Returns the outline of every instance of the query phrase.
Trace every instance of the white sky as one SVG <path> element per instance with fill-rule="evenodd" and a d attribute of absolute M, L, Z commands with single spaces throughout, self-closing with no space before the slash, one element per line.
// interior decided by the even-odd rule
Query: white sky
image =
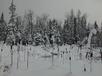
<path fill-rule="evenodd" d="M 80 9 L 82 13 L 87 13 L 88 17 L 88 22 L 89 20 L 92 24 L 96 19 L 98 22 L 100 26 L 102 19 L 102 0 L 14 0 L 14 2 L 17 8 L 16 12 L 18 13 L 16 14 L 23 15 L 25 12 L 25 10 L 29 10 L 29 9 L 33 10 L 35 14 L 40 15 L 44 13 L 48 13 L 50 16 L 58 19 L 62 19 L 62 20 L 64 19 L 67 12 L 70 12 L 71 9 L 74 9 L 75 11 L 75 12 L 79 9 Z M 2 12 L 3 11 L 5 15 L 5 19 L 7 20 L 9 16 L 8 11 L 9 13 L 8 7 L 10 6 L 11 0 L 0 0 L 0 15 Z"/>

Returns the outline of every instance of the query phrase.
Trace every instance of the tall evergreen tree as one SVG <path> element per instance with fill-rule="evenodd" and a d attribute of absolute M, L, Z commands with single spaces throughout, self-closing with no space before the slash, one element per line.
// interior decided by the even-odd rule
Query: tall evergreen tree
<path fill-rule="evenodd" d="M 8 43 L 10 44 L 10 48 L 11 58 L 11 64 L 10 64 L 12 67 L 13 63 L 13 46 L 16 38 L 15 37 L 16 28 L 15 24 L 15 20 L 16 14 L 15 15 L 16 7 L 14 4 L 13 0 L 12 0 L 11 4 L 9 8 L 10 12 L 9 13 L 11 16 L 10 17 L 8 29 Z"/>
<path fill-rule="evenodd" d="M 11 14 L 9 22 L 9 28 L 11 29 L 8 29 L 14 33 L 16 29 L 15 22 L 16 15 L 15 10 L 16 12 L 16 6 L 14 4 L 13 0 L 12 0 L 11 4 L 9 8 L 10 12 L 9 11 L 10 16 Z"/>
<path fill-rule="evenodd" d="M 0 40 L 5 42 L 6 41 L 7 33 L 7 25 L 4 19 L 4 15 L 3 12 L 2 12 L 0 20 Z"/>

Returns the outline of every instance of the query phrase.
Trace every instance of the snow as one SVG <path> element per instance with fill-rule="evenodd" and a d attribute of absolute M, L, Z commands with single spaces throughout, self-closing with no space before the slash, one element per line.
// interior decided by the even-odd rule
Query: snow
<path fill-rule="evenodd" d="M 31 46 L 33 45 L 24 46 L 20 45 L 20 52 L 19 59 L 20 57 L 18 69 L 17 68 L 17 55 L 18 57 L 17 50 L 17 46 L 14 46 L 13 49 L 14 53 L 13 58 L 13 65 L 8 71 L 4 72 L 3 71 L 4 68 L 2 66 L 0 69 L 0 76 L 102 76 L 102 71 L 101 73 L 102 68 L 102 64 L 100 60 L 96 61 L 93 60 L 92 62 L 86 59 L 85 59 L 84 55 L 85 57 L 85 51 L 87 51 L 87 49 L 85 49 L 85 48 L 81 50 L 82 56 L 82 60 L 80 60 L 78 51 L 78 47 L 74 45 L 72 46 L 74 47 L 70 47 L 70 45 L 63 45 L 59 47 L 60 54 L 59 56 L 55 55 L 52 61 L 52 56 L 51 52 L 54 51 L 55 51 L 56 54 L 57 52 L 57 46 L 53 46 L 56 48 L 47 47 L 46 49 L 45 47 L 41 45 L 42 46 Z M 11 60 L 10 52 L 10 48 L 9 46 L 5 44 L 2 48 L 3 48 L 3 52 L 0 52 L 0 55 L 2 59 L 0 63 L 0 66 L 8 65 L 9 67 L 10 63 L 10 58 Z M 27 69 L 27 67 L 27 52 L 29 52 L 29 58 L 28 62 L 29 64 Z M 90 71 L 90 62 L 92 66 L 92 71 Z M 86 72 L 84 72 L 84 67 L 86 68 Z M 71 57 L 71 60 L 70 62 L 69 57 Z M 71 73 L 70 70 L 70 65 L 71 67 Z M 93 50 L 97 51 L 97 49 L 95 49 Z M 0 48 L 1 50 L 1 46 L 0 44 Z M 64 50 L 64 55 L 63 53 Z M 68 53 L 65 52 L 67 51 Z M 71 61 L 71 65 L 70 64 Z"/>

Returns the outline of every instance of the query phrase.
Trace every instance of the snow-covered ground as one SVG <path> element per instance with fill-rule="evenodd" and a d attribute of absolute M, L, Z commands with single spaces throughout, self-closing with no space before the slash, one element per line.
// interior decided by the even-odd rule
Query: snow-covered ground
<path fill-rule="evenodd" d="M 4 70 L 3 66 L 6 65 L 10 66 L 11 57 L 10 54 L 10 47 L 6 45 L 2 46 L 0 45 L 1 46 L 0 49 L 3 48 L 3 52 L 0 52 L 0 56 L 2 60 L 1 59 L 0 66 L 0 76 L 102 76 L 102 64 L 100 60 L 96 61 L 97 60 L 93 60 L 92 62 L 86 59 L 85 58 L 85 53 L 86 49 L 82 49 L 81 51 L 82 55 L 83 55 L 81 61 L 79 57 L 78 47 L 76 46 L 75 45 L 72 49 L 69 45 L 64 45 L 59 47 L 59 53 L 57 56 L 57 51 L 58 49 L 56 45 L 55 48 L 51 48 L 49 47 L 45 48 L 44 46 L 30 46 L 32 45 L 26 46 L 22 46 L 21 44 L 20 49 L 20 55 L 17 54 L 17 46 L 14 46 L 13 51 L 14 51 L 13 54 L 13 66 L 8 68 L 10 69 L 5 72 L 2 71 Z M 27 66 L 27 54 L 29 51 L 28 67 Z M 20 59 L 18 65 L 18 69 L 17 66 L 17 59 L 18 55 Z M 53 58 L 51 52 L 54 52 L 56 55 L 55 54 Z M 86 72 L 84 72 L 84 67 L 86 68 Z M 70 62 L 69 57 L 71 57 L 71 61 Z"/>

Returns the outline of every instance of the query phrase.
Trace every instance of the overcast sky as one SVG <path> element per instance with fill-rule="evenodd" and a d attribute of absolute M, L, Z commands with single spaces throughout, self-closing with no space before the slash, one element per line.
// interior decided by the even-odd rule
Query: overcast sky
<path fill-rule="evenodd" d="M 29 9 L 33 10 L 36 15 L 40 15 L 44 13 L 48 13 L 50 16 L 58 19 L 62 19 L 62 20 L 64 19 L 67 12 L 70 12 L 71 9 L 74 9 L 75 11 L 75 12 L 79 9 L 80 9 L 82 13 L 87 13 L 88 17 L 88 22 L 89 20 L 92 24 L 96 19 L 100 25 L 101 21 L 102 21 L 102 0 L 14 0 L 14 2 L 17 8 L 16 12 L 18 13 L 16 14 L 23 15 L 25 12 L 25 10 L 29 10 Z M 8 11 L 9 13 L 8 7 L 10 6 L 11 0 L 0 0 L 0 15 L 2 11 L 3 13 L 4 11 L 5 17 L 6 21 L 7 20 L 9 16 Z"/>

